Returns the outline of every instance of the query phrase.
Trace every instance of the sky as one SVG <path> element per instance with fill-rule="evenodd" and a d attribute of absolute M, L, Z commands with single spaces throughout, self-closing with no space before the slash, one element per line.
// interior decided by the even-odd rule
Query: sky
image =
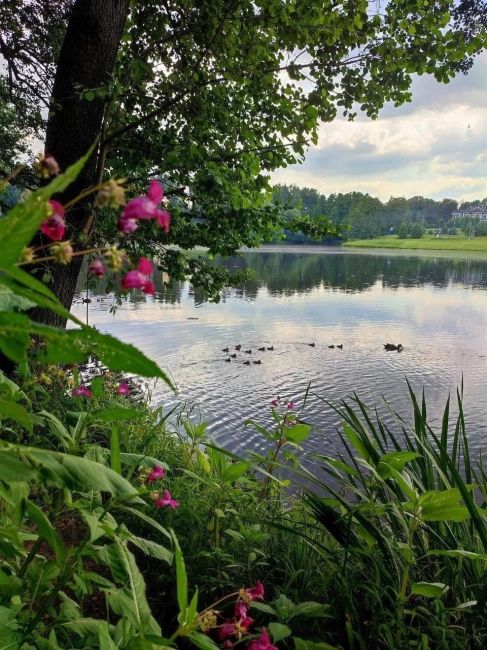
<path fill-rule="evenodd" d="M 273 182 L 314 188 L 326 195 L 337 192 L 360 191 L 387 201 L 392 195 L 408 197 L 419 195 L 435 199 L 452 198 L 461 201 L 487 198 L 487 52 L 478 57 L 468 75 L 459 75 L 448 84 L 440 84 L 430 76 L 415 77 L 412 88 L 413 101 L 396 109 L 392 104 L 385 105 L 376 121 L 360 115 L 351 123 L 342 118 L 321 125 L 318 144 L 310 148 L 303 163 L 273 173 Z"/>

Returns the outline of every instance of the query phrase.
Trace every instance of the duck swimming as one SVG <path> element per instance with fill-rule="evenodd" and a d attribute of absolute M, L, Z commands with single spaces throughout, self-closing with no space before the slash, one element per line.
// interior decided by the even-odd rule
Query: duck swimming
<path fill-rule="evenodd" d="M 242 346 L 240 345 L 242 344 L 239 344 L 235 346 L 235 350 L 240 351 Z"/>
<path fill-rule="evenodd" d="M 233 354 L 231 354 L 230 357 L 233 358 L 237 358 L 237 354 L 235 353 Z"/>
<path fill-rule="evenodd" d="M 335 345 L 328 345 L 328 348 L 333 349 L 335 348 Z"/>
<path fill-rule="evenodd" d="M 258 350 L 260 351 L 264 351 L 267 349 L 264 347 L 259 347 Z"/>
<path fill-rule="evenodd" d="M 222 352 L 228 353 L 229 352 L 229 348 L 227 347 L 223 349 L 222 348 Z"/>
<path fill-rule="evenodd" d="M 343 349 L 343 344 L 339 344 L 335 346 L 338 348 L 339 349 Z"/>
<path fill-rule="evenodd" d="M 308 343 L 308 346 L 313 347 L 315 347 L 315 343 L 313 341 L 312 343 Z"/>
<path fill-rule="evenodd" d="M 246 365 L 250 365 L 250 361 L 248 360 L 246 361 L 244 361 L 243 364 Z"/>
<path fill-rule="evenodd" d="M 253 364 L 261 365 L 262 363 L 262 361 L 260 360 L 256 360 L 252 362 L 254 363 Z"/>
<path fill-rule="evenodd" d="M 272 346 L 268 347 L 267 346 L 267 350 L 272 351 L 274 350 L 274 347 Z"/>
<path fill-rule="evenodd" d="M 403 348 L 402 344 L 395 345 L 395 344 L 386 343 L 385 345 L 384 343 L 384 347 L 386 351 L 395 351 L 400 352 L 404 349 Z"/>
<path fill-rule="evenodd" d="M 243 351 L 248 354 L 251 354 L 252 352 L 252 350 L 251 349 Z"/>

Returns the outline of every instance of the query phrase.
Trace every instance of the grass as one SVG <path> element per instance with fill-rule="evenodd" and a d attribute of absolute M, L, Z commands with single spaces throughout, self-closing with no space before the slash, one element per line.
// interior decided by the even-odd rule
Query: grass
<path fill-rule="evenodd" d="M 418 239 L 400 239 L 395 235 L 388 235 L 371 239 L 356 240 L 345 242 L 343 245 L 347 247 L 362 248 L 380 248 L 403 249 L 441 250 L 460 251 L 476 251 L 487 252 L 487 237 L 478 237 L 470 239 L 459 235 L 435 237 L 428 235 Z"/>

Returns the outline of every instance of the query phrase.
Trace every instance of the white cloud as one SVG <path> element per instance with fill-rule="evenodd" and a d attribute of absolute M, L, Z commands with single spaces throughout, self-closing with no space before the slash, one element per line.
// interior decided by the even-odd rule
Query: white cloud
<path fill-rule="evenodd" d="M 378 120 L 372 121 L 361 115 L 354 123 L 339 118 L 321 126 L 318 145 L 310 149 L 303 164 L 278 171 L 273 175 L 274 181 L 313 187 L 325 194 L 357 190 L 370 193 L 386 201 L 391 195 L 411 196 L 420 194 L 437 199 L 447 197 L 465 200 L 487 197 L 487 53 L 477 59 L 473 69 L 468 76 L 461 75 L 447 85 L 439 84 L 432 78 L 418 77 L 413 84 L 413 102 L 400 108 L 385 106 Z"/>

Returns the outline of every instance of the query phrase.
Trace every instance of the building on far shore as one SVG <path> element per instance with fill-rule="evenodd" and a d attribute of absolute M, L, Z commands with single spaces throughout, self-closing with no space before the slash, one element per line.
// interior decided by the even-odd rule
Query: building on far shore
<path fill-rule="evenodd" d="M 477 205 L 463 209 L 460 208 L 452 212 L 452 217 L 457 219 L 464 218 L 478 219 L 481 221 L 487 221 L 487 204 L 479 204 Z"/>

